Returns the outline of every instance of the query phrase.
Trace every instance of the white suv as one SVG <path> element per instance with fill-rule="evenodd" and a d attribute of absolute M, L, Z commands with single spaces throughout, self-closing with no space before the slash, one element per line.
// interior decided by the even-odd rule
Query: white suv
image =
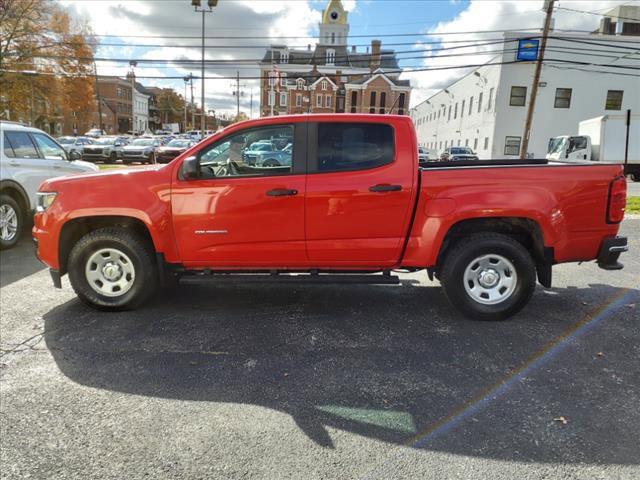
<path fill-rule="evenodd" d="M 16 123 L 2 121 L 0 125 L 0 249 L 13 247 L 19 239 L 29 215 L 36 209 L 37 203 L 36 193 L 41 182 L 49 178 L 71 174 L 97 171 L 98 167 L 90 163 L 76 160 L 70 160 L 68 155 L 58 143 L 43 131 Z"/>

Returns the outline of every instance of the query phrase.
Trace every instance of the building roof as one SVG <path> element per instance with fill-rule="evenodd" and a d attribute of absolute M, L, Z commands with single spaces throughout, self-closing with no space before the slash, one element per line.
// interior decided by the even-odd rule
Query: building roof
<path fill-rule="evenodd" d="M 317 44 L 313 50 L 297 50 L 293 49 L 287 50 L 289 55 L 287 63 L 281 62 L 281 54 L 287 48 L 284 46 L 272 46 L 265 51 L 261 64 L 272 64 L 307 65 L 314 65 L 321 66 L 326 65 L 326 53 L 327 49 L 333 49 L 335 52 L 335 62 L 332 66 L 337 66 L 359 68 L 369 68 L 372 55 L 371 53 L 356 52 L 350 52 L 346 46 L 332 45 L 323 45 Z M 394 50 L 388 49 L 380 51 L 380 67 L 389 70 L 398 70 L 400 69 L 396 55 Z"/>

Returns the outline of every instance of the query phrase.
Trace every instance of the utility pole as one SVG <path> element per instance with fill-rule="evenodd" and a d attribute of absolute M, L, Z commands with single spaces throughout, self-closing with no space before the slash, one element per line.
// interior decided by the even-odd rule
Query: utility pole
<path fill-rule="evenodd" d="M 545 0 L 546 14 L 540 48 L 538 55 L 531 92 L 530 101 L 527 113 L 520 156 L 521 161 L 526 159 L 533 116 L 535 109 L 536 98 L 540 79 L 547 39 L 551 23 L 555 0 Z"/>
<path fill-rule="evenodd" d="M 184 118 L 183 129 L 183 133 L 186 133 L 187 129 L 187 104 L 188 106 L 187 97 L 187 85 L 189 81 L 189 78 L 190 77 L 186 76 L 183 78 L 184 82 Z"/>
<path fill-rule="evenodd" d="M 250 92 L 250 118 L 252 118 L 253 114 L 253 90 L 251 87 Z"/>
<path fill-rule="evenodd" d="M 246 87 L 246 85 L 242 85 L 240 84 L 240 80 L 239 71 L 237 71 L 235 86 L 235 91 L 234 89 L 233 94 L 236 98 L 237 109 L 236 118 L 236 122 L 239 118 L 240 112 L 240 97 L 244 95 L 244 91 L 240 89 L 243 87 Z"/>
<path fill-rule="evenodd" d="M 195 110 L 194 97 L 194 93 L 193 88 L 194 90 L 193 81 L 193 76 L 190 72 L 189 78 L 190 78 L 191 100 L 191 125 L 192 129 L 195 129 Z"/>
<path fill-rule="evenodd" d="M 100 133 L 102 136 L 103 128 L 102 114 L 101 103 L 101 99 L 99 93 L 98 79 L 97 72 L 97 68 L 95 60 L 94 60 L 93 64 L 94 68 L 95 87 L 95 91 L 98 107 L 98 113 L 99 117 L 98 128 L 100 129 Z"/>
<path fill-rule="evenodd" d="M 205 13 L 212 13 L 213 8 L 217 6 L 218 0 L 207 0 L 208 10 L 204 8 L 201 8 L 201 0 L 191 0 L 191 4 L 196 12 L 202 12 L 202 49 L 201 56 L 202 60 L 201 65 L 201 138 L 205 139 L 206 121 L 205 90 Z"/>

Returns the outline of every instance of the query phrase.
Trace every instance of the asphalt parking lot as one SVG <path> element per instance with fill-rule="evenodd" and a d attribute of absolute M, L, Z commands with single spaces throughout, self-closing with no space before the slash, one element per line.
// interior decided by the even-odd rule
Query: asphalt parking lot
<path fill-rule="evenodd" d="M 1 478 L 128 478 L 409 479 L 640 478 L 640 254 L 640 219 L 625 220 L 622 230 L 630 239 L 630 252 L 623 257 L 623 272 L 603 272 L 592 263 L 556 266 L 553 289 L 538 288 L 528 308 L 511 321 L 479 324 L 462 318 L 447 303 L 437 283 L 428 282 L 425 273 L 405 275 L 401 286 L 184 285 L 135 312 L 110 314 L 93 311 L 77 301 L 65 277 L 63 290 L 54 290 L 47 272 L 34 258 L 29 240 L 0 256 L 1 345 L 0 374 Z"/>

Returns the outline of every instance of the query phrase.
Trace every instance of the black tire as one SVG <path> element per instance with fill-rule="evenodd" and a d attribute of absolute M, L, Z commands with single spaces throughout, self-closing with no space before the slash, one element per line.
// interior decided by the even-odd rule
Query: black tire
<path fill-rule="evenodd" d="M 529 301 L 535 288 L 536 280 L 536 269 L 534 261 L 529 252 L 516 240 L 506 235 L 491 233 L 481 233 L 472 235 L 454 245 L 446 255 L 440 273 L 440 280 L 449 302 L 466 316 L 474 320 L 492 321 L 508 319 L 522 309 Z M 499 303 L 491 304 L 486 304 L 473 298 L 466 288 L 464 275 L 467 267 L 473 268 L 474 260 L 484 255 L 498 255 L 512 263 L 516 274 L 515 286 L 511 294 Z"/>
<path fill-rule="evenodd" d="M 6 209 L 6 213 L 14 212 L 16 221 L 16 229 L 14 235 L 11 237 L 7 229 L 7 238 L 5 239 L 2 234 L 5 230 L 4 229 L 0 230 L 0 247 L 2 250 L 11 248 L 17 244 L 21 237 L 22 232 L 24 228 L 25 214 L 16 200 L 11 196 L 3 193 L 0 197 L 0 211 L 4 212 Z"/>
<path fill-rule="evenodd" d="M 632 173 L 631 176 L 631 180 L 634 182 L 640 182 L 640 174 L 634 173 Z"/>
<path fill-rule="evenodd" d="M 135 233 L 123 228 L 113 227 L 107 227 L 90 232 L 79 240 L 72 249 L 69 257 L 68 268 L 70 282 L 74 290 L 80 299 L 90 306 L 99 310 L 127 310 L 135 308 L 151 297 L 157 289 L 158 283 L 157 269 L 152 250 L 147 246 L 146 242 Z M 109 296 L 99 293 L 90 285 L 85 272 L 85 268 L 92 255 L 99 250 L 106 248 L 115 249 L 125 254 L 131 260 L 135 273 L 131 288 L 120 296 Z"/>
<path fill-rule="evenodd" d="M 117 159 L 117 153 L 115 152 L 111 152 L 108 159 L 107 159 L 105 163 L 112 164 L 116 163 Z"/>
<path fill-rule="evenodd" d="M 279 162 L 277 160 L 273 159 L 268 159 L 263 162 L 263 166 L 266 167 L 275 167 L 280 166 Z"/>

